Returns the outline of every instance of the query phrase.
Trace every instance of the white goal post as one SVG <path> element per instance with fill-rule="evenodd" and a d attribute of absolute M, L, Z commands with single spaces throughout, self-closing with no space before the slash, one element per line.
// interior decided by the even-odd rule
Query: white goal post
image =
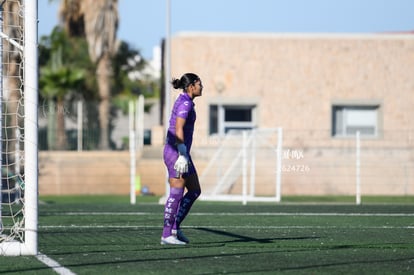
<path fill-rule="evenodd" d="M 201 200 L 224 201 L 241 201 L 244 205 L 248 202 L 280 202 L 281 198 L 282 152 L 282 128 L 271 129 L 233 130 L 229 131 L 221 142 L 220 146 L 212 157 L 200 177 L 200 181 L 203 182 L 203 192 L 200 198 Z"/>
<path fill-rule="evenodd" d="M 1 68 L 1 121 L 1 148 L 2 172 L 0 220 L 1 224 L 0 243 L 0 255 L 10 256 L 29 255 L 36 255 L 38 251 L 37 236 L 38 228 L 38 81 L 37 26 L 38 22 L 37 13 L 37 0 L 8 0 L 2 1 L 1 18 L 1 39 L 0 48 L 2 64 Z"/>

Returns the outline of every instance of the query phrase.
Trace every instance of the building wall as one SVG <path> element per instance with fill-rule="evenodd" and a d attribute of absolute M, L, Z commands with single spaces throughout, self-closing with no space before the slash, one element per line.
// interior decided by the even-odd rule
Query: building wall
<path fill-rule="evenodd" d="M 106 152 L 91 151 L 79 152 L 57 151 L 42 151 L 39 155 L 39 195 L 95 195 L 108 194 L 129 196 L 130 188 L 130 156 L 128 151 Z M 349 149 L 345 149 L 327 150 L 312 149 L 305 152 L 306 159 L 299 165 L 299 169 L 309 167 L 309 172 L 298 171 L 282 173 L 282 195 L 355 195 L 355 160 L 349 157 Z M 402 162 L 397 162 L 387 166 L 379 172 L 379 168 L 383 163 L 384 156 L 378 159 L 378 153 L 374 151 L 367 152 L 362 160 L 361 171 L 361 195 L 414 195 L 414 173 L 412 162 L 412 152 L 400 151 Z M 136 175 L 140 177 L 141 188 L 146 187 L 152 193 L 156 195 L 164 195 L 166 190 L 165 168 L 161 157 L 153 158 L 139 157 L 137 161 Z M 269 156 L 265 161 L 257 160 L 256 195 L 271 196 L 275 194 L 275 167 Z M 203 194 L 207 194 L 209 189 L 214 185 L 214 177 L 203 177 L 209 159 L 202 156 L 200 151 L 196 150 L 193 156 L 194 161 L 200 175 L 200 180 Z M 232 187 L 232 192 L 241 192 L 241 177 Z M 294 163 L 294 159 L 284 161 L 285 168 Z M 163 147 L 156 147 L 161 155 Z M 366 163 L 372 158 L 370 165 Z M 326 162 L 321 165 L 321 159 Z"/>
<path fill-rule="evenodd" d="M 414 35 L 304 35 L 191 33 L 175 35 L 172 40 L 172 76 L 179 77 L 185 72 L 196 72 L 202 77 L 204 86 L 203 97 L 196 99 L 197 117 L 197 143 L 208 144 L 208 104 L 212 102 L 253 102 L 258 104 L 258 112 L 257 127 L 262 128 L 282 127 L 286 130 L 307 129 L 327 130 L 330 134 L 331 122 L 331 108 L 333 103 L 374 103 L 380 105 L 381 116 L 379 128 L 384 131 L 395 130 L 413 130 L 414 79 L 412 75 L 414 68 Z"/>
<path fill-rule="evenodd" d="M 130 160 L 129 151 L 87 151 L 83 152 L 67 151 L 41 151 L 39 154 L 39 195 L 46 195 L 105 194 L 129 194 L 129 190 Z"/>
<path fill-rule="evenodd" d="M 130 164 L 131 166 L 130 152 L 127 150 L 123 151 L 85 151 L 81 152 L 67 151 L 41 151 L 39 154 L 39 195 L 100 195 L 104 194 L 121 195 L 129 196 L 130 190 Z M 166 186 L 166 180 L 165 167 L 162 158 L 162 151 L 164 149 L 160 146 L 152 146 L 144 148 L 144 153 L 137 154 L 136 169 L 136 176 L 140 176 L 141 188 L 146 187 L 150 193 L 157 195 L 161 195 L 165 194 Z M 203 167 L 203 162 L 201 162 L 196 165 L 201 171 Z"/>

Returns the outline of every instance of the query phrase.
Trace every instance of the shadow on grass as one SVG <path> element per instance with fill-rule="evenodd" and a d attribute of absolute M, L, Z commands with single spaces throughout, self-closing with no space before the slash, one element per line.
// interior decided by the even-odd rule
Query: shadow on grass
<path fill-rule="evenodd" d="M 240 243 L 247 242 L 253 242 L 262 244 L 271 243 L 274 241 L 287 240 L 296 240 L 315 239 L 319 239 L 319 237 L 311 236 L 313 237 L 292 237 L 286 238 L 288 237 L 282 238 L 256 238 L 225 231 L 215 229 L 199 227 L 194 230 L 198 230 L 206 232 L 223 236 L 228 237 L 234 238 L 233 240 L 225 241 L 219 241 L 219 243 L 229 243 L 242 242 Z M 217 242 L 213 242 L 211 243 L 215 243 Z"/>

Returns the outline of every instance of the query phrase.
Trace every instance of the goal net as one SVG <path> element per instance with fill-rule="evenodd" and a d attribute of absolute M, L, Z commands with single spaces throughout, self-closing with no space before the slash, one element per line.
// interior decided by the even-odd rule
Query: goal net
<path fill-rule="evenodd" d="M 210 160 L 200 177 L 200 181 L 203 182 L 203 191 L 201 199 L 206 200 L 241 201 L 245 204 L 249 201 L 280 202 L 281 171 L 282 145 L 282 128 L 275 129 L 257 129 L 242 131 L 233 130 L 228 132 L 215 153 Z"/>
<path fill-rule="evenodd" d="M 37 254 L 37 130 L 37 34 L 37 0 L 7 0 L 0 3 L 0 55 L 2 63 L 0 67 L 0 103 L 1 114 L 0 118 L 1 130 L 1 173 L 2 177 L 0 203 L 0 254 L 9 256 L 28 255 L 33 255 Z"/>

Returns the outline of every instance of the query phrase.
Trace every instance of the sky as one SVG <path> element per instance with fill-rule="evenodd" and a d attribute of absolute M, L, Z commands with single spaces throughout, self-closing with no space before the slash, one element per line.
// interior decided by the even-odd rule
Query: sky
<path fill-rule="evenodd" d="M 414 0 L 170 0 L 170 32 L 172 36 L 180 32 L 246 32 L 269 33 L 364 33 L 405 32 L 414 30 Z M 166 21 L 167 7 L 167 0 L 118 0 L 120 21 L 117 35 L 119 39 L 127 42 L 147 59 L 151 59 L 153 47 L 159 45 L 167 33 Z M 39 37 L 43 35 L 49 35 L 54 27 L 59 23 L 58 12 L 59 0 L 38 0 L 38 14 L 39 22 L 38 29 Z"/>

